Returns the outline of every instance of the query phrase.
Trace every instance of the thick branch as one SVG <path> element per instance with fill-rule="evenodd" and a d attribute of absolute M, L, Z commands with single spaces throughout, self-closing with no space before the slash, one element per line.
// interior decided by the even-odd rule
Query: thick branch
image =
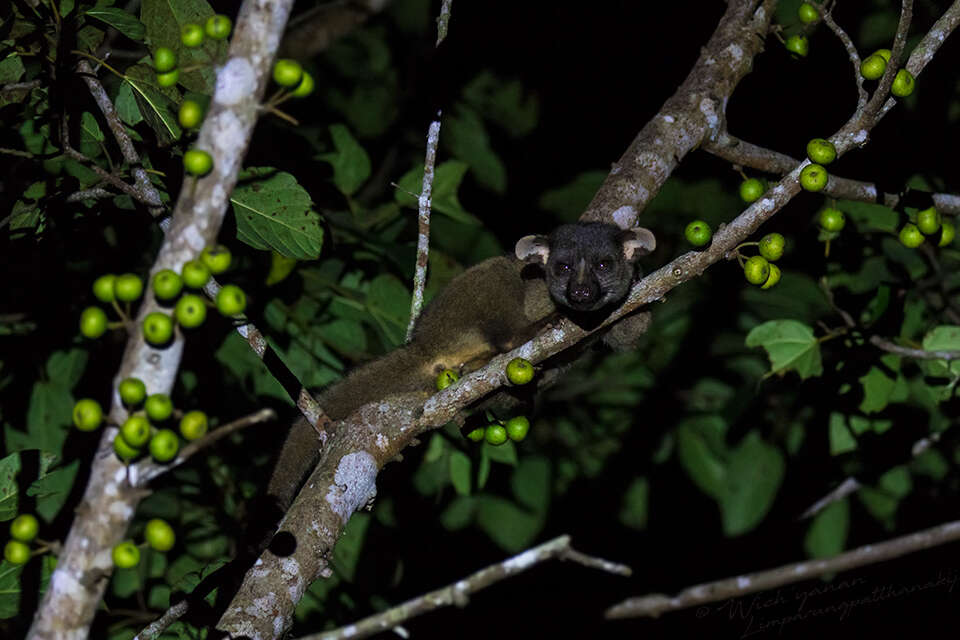
<path fill-rule="evenodd" d="M 753 57 L 763 50 L 763 37 L 769 28 L 775 2 L 767 1 L 760 3 L 738 0 L 729 2 L 725 13 L 696 63 L 676 93 L 667 100 L 656 115 L 642 129 L 612 169 L 581 219 L 611 222 L 624 228 L 635 226 L 640 213 L 653 198 L 682 159 L 706 140 L 712 139 L 723 130 L 726 104 L 740 80 L 751 70 Z"/>
<path fill-rule="evenodd" d="M 263 91 L 269 79 L 273 53 L 269 43 L 278 43 L 293 0 L 247 0 L 242 6 L 226 64 L 220 71 L 209 112 L 196 145 L 212 154 L 216 165 L 212 173 L 181 193 L 171 223 L 150 275 L 164 268 L 179 269 L 181 265 L 215 241 L 238 170 L 253 129 Z M 112 441 L 118 430 L 114 426 L 104 429 L 81 504 L 27 638 L 38 639 L 85 637 L 107 583 L 102 577 L 112 572 L 111 548 L 123 539 L 143 492 L 129 484 L 125 468 L 112 451 Z M 163 350 L 148 346 L 139 330 L 131 335 L 114 383 L 132 375 L 143 380 L 152 394 L 171 390 L 184 348 L 181 335 Z M 149 287 L 139 310 L 137 327 L 146 315 L 158 309 Z M 115 390 L 110 415 L 112 424 L 122 424 L 126 412 Z"/>
<path fill-rule="evenodd" d="M 295 538 L 297 546 L 289 556 L 280 557 L 267 550 L 244 582 L 217 628 L 231 633 L 272 637 L 289 626 L 294 607 L 312 580 L 330 575 L 327 559 L 351 514 L 375 497 L 378 469 L 394 458 L 423 431 L 443 425 L 467 405 L 507 384 L 504 371 L 507 361 L 519 355 L 537 364 L 593 333 L 564 319 L 517 349 L 493 358 L 486 366 L 424 402 L 422 393 L 399 394 L 364 406 L 332 429 L 316 468 L 280 526 L 280 534 Z M 727 14 L 685 83 L 637 137 L 630 149 L 615 167 L 583 217 L 628 225 L 635 223 L 640 209 L 653 196 L 681 157 L 708 136 L 722 130 L 722 105 L 737 81 L 749 69 L 751 56 L 761 49 L 757 34 L 766 32 L 772 2 L 755 9 L 755 2 L 730 2 Z M 643 306 L 662 299 L 673 288 L 700 275 L 711 265 L 728 257 L 729 252 L 799 193 L 798 175 L 805 161 L 788 172 L 778 184 L 717 232 L 706 250 L 683 254 L 634 285 L 625 303 L 596 332 Z M 858 113 L 831 138 L 841 154 L 866 143 L 870 129 L 879 120 L 866 110 Z"/>

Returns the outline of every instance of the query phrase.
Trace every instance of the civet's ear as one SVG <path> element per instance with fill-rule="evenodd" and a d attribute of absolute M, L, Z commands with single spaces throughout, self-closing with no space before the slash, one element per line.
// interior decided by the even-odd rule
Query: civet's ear
<path fill-rule="evenodd" d="M 529 235 L 520 239 L 517 243 L 515 249 L 515 255 L 520 260 L 529 263 L 539 263 L 546 266 L 550 253 L 549 242 L 547 236 L 537 235 Z"/>
<path fill-rule="evenodd" d="M 634 228 L 624 231 L 622 237 L 622 243 L 625 260 L 631 261 L 650 253 L 656 248 L 656 240 L 654 234 L 648 229 L 641 227 L 634 227 Z"/>

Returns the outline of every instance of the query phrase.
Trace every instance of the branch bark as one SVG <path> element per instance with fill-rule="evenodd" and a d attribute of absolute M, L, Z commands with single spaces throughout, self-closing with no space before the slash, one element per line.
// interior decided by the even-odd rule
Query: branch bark
<path fill-rule="evenodd" d="M 258 114 L 258 106 L 270 76 L 270 66 L 293 0 L 246 0 L 240 10 L 227 61 L 219 73 L 208 116 L 199 135 L 197 146 L 208 151 L 214 159 L 215 169 L 192 188 L 182 191 L 173 213 L 172 222 L 151 271 L 151 275 L 164 268 L 178 269 L 216 239 L 227 204 L 227 196 L 232 190 Z M 85 492 L 29 634 L 29 639 L 85 638 L 112 570 L 111 548 L 123 539 L 143 492 L 128 481 L 127 469 L 112 452 L 112 441 L 118 429 L 107 427 L 100 440 Z M 143 380 L 151 392 L 170 392 L 183 352 L 183 337 L 178 335 L 170 346 L 157 350 L 146 343 L 140 331 L 131 335 L 115 380 L 110 416 L 112 424 L 122 424 L 126 414 L 115 386 L 122 379 L 133 375 Z M 149 286 L 137 319 L 137 327 L 146 315 L 158 309 Z"/>
<path fill-rule="evenodd" d="M 508 360 L 520 356 L 537 364 L 592 334 L 565 318 L 521 347 L 492 359 L 489 364 L 424 402 L 420 394 L 401 394 L 366 405 L 330 429 L 319 463 L 279 527 L 278 535 L 297 542 L 292 551 L 281 556 L 268 548 L 248 575 L 217 628 L 237 636 L 276 637 L 289 628 L 294 607 L 312 581 L 332 574 L 327 561 L 350 515 L 375 497 L 377 472 L 425 431 L 442 425 L 469 404 L 506 384 L 504 369 Z M 644 127 L 611 172 L 582 218 L 633 227 L 640 213 L 686 153 L 723 132 L 723 108 L 739 80 L 749 71 L 753 56 L 762 49 L 761 37 L 768 29 L 774 2 L 731 1 L 723 18 L 687 79 L 656 116 Z M 594 331 L 601 330 L 644 305 L 660 300 L 672 289 L 701 274 L 711 265 L 730 256 L 730 252 L 800 192 L 799 173 L 808 160 L 797 164 L 761 198 L 720 229 L 707 249 L 682 255 L 635 284 L 625 304 Z M 871 130 L 896 101 L 887 97 L 889 81 L 830 138 L 840 155 L 867 142 Z M 956 3 L 919 44 L 906 66 L 917 76 L 956 23 L 958 11 Z M 903 51 L 903 37 L 898 37 L 896 51 Z"/>

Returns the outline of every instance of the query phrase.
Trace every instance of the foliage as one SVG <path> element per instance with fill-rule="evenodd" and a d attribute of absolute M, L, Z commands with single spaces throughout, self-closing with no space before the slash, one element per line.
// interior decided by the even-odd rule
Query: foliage
<path fill-rule="evenodd" d="M 813 221 L 826 198 L 809 194 L 781 213 L 772 225 L 789 239 L 781 283 L 768 291 L 746 286 L 736 268 L 720 263 L 698 280 L 670 293 L 635 352 L 612 354 L 591 346 L 567 375 L 541 397 L 524 443 L 474 444 L 449 424 L 384 472 L 374 513 L 354 515 L 333 556 L 334 578 L 315 583 L 296 614 L 306 629 L 341 624 L 401 597 L 460 576 L 443 570 L 443 560 L 456 556 L 460 570 L 528 547 L 551 531 L 611 532 L 624 562 L 644 563 L 644 532 L 686 525 L 667 505 L 692 503 L 702 513 L 696 535 L 712 540 L 767 535 L 768 528 L 803 511 L 811 494 L 824 495 L 840 479 L 853 474 L 866 486 L 855 496 L 833 504 L 799 527 L 804 533 L 780 558 L 829 555 L 843 550 L 855 530 L 865 539 L 902 526 L 899 509 L 925 490 L 953 495 L 959 450 L 950 430 L 959 400 L 960 361 L 918 360 L 880 351 L 868 341 L 874 335 L 926 350 L 960 350 L 955 292 L 960 283 L 960 254 L 953 245 L 921 252 L 902 247 L 894 234 L 915 211 L 847 201 L 832 203 L 849 218 L 826 258 Z M 110 56 L 100 76 L 164 204 L 190 185 L 179 167 L 192 135 L 179 127 L 176 110 L 184 98 L 207 104 L 226 43 L 207 39 L 197 50 L 181 46 L 181 27 L 215 14 L 205 0 L 143 0 L 138 16 L 109 0 L 14 3 L 2 11 L 0 86 L 38 81 L 37 87 L 0 93 L 6 147 L 21 150 L 2 189 L 9 274 L 0 321 L 0 339 L 12 342 L 0 360 L 0 412 L 6 454 L 0 460 L 0 522 L 31 511 L 41 518 L 41 539 L 66 536 L 98 436 L 70 429 L 72 405 L 83 396 L 107 403 L 125 337 L 119 330 L 94 343 L 78 337 L 75 319 L 92 301 L 91 284 L 102 273 L 147 272 L 163 233 L 127 193 L 98 200 L 89 190 L 102 185 L 94 166 L 123 173 L 108 125 L 77 79 L 69 86 L 79 97 L 65 104 L 52 77 L 67 78 L 80 57 L 103 56 L 104 46 L 137 55 Z M 310 389 L 328 385 L 354 365 L 401 344 L 407 325 L 416 236 L 415 205 L 422 178 L 423 105 L 405 90 L 408 48 L 423 45 L 431 18 L 426 3 L 409 1 L 303 64 L 318 80 L 318 91 L 303 103 L 284 102 L 301 126 L 266 116 L 231 199 L 233 218 L 220 237 L 236 256 L 231 277 L 247 289 L 252 317 L 286 366 Z M 464 267 L 504 250 L 519 233 L 511 214 L 481 204 L 508 202 L 547 108 L 523 81 L 488 67 L 460 78 L 445 111 L 434 191 L 428 298 Z M 278 431 L 252 429 L 229 436 L 209 454 L 164 476 L 141 504 L 129 535 L 138 540 L 148 519 L 160 517 L 174 525 L 178 542 L 168 555 L 147 550 L 139 568 L 115 571 L 106 598 L 109 609 L 147 608 L 157 615 L 230 558 L 269 470 Z M 176 407 L 204 407 L 215 426 L 269 404 L 290 418 L 290 398 L 223 319 L 196 330 L 172 395 Z M 712 173 L 671 178 L 644 214 L 644 225 L 656 230 L 660 247 L 649 267 L 688 249 L 682 233 L 689 220 L 702 219 L 715 229 L 741 211 L 737 176 Z M 533 193 L 544 227 L 575 219 L 603 180 L 602 161 L 590 157 Z M 50 556 L 21 568 L 0 564 L 0 616 L 20 630 L 37 599 L 20 587 L 43 588 L 54 564 Z M 394 543 L 386 555 L 372 548 L 400 535 L 448 542 L 427 580 L 407 576 L 424 554 Z M 161 88 L 149 60 L 159 46 L 174 48 L 182 68 L 179 85 Z M 892 29 L 881 8 L 862 18 L 864 46 L 882 45 Z M 96 622 L 99 637 L 128 637 L 139 623 L 125 620 L 116 628 L 105 618 Z M 942 174 L 899 177 L 921 191 L 945 188 Z M 911 443 L 936 433 L 940 445 L 912 457 Z M 179 621 L 170 631 L 195 638 L 198 629 Z M 479 538 L 494 551 L 465 553 Z M 64 153 L 66 135 L 83 158 Z M 827 470 L 819 477 L 802 476 L 813 467 Z"/>

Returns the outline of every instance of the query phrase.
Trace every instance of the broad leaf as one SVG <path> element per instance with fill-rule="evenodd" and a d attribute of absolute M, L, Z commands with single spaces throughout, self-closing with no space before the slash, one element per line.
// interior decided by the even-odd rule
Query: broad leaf
<path fill-rule="evenodd" d="M 448 161 L 435 168 L 435 173 L 432 194 L 432 209 L 460 222 L 476 226 L 480 222 L 465 210 L 459 202 L 457 195 L 457 191 L 466 172 L 469 167 L 464 161 Z M 421 192 L 423 176 L 423 167 L 419 166 L 408 172 L 399 180 L 395 198 L 400 205 L 417 209 L 417 195 Z"/>
<path fill-rule="evenodd" d="M 453 451 L 449 457 L 449 468 L 451 484 L 460 496 L 469 496 L 471 493 L 471 461 L 469 457 L 461 451 Z"/>
<path fill-rule="evenodd" d="M 237 186 L 231 198 L 237 222 L 237 235 L 240 240 L 255 248 L 265 250 L 271 249 L 287 257 L 303 260 L 314 260 L 319 256 L 323 239 L 323 230 L 320 224 L 320 216 L 314 209 L 309 195 L 290 174 L 269 168 L 250 168 L 241 172 Z"/>
<path fill-rule="evenodd" d="M 483 122 L 473 109 L 460 104 L 453 115 L 445 118 L 441 136 L 441 140 L 454 156 L 469 164 L 474 178 L 482 185 L 497 194 L 503 194 L 507 186 L 506 169 L 499 157 L 492 148 Z"/>
<path fill-rule="evenodd" d="M 502 498 L 489 496 L 480 496 L 478 499 L 477 524 L 492 540 L 502 548 L 510 552 L 518 552 L 530 546 L 542 528 L 543 524 L 541 517 L 527 512 L 511 502 Z"/>
<path fill-rule="evenodd" d="M 843 499 L 829 505 L 815 517 L 808 530 L 804 540 L 804 547 L 808 555 L 815 558 L 832 556 L 841 552 L 845 547 L 850 525 L 850 511 L 848 499 Z"/>
<path fill-rule="evenodd" d="M 756 327 L 746 336 L 746 346 L 751 347 L 761 346 L 766 350 L 771 362 L 771 373 L 782 375 L 793 369 L 804 379 L 822 374 L 822 368 L 819 341 L 814 337 L 812 328 L 800 322 L 788 319 L 770 321 Z"/>
<path fill-rule="evenodd" d="M 177 118 L 174 101 L 156 84 L 155 71 L 144 63 L 130 67 L 124 76 L 131 88 L 141 114 L 156 135 L 161 146 L 165 146 L 178 139 L 182 133 Z"/>
<path fill-rule="evenodd" d="M 649 481 L 644 477 L 639 477 L 634 479 L 628 487 L 623 497 L 619 514 L 619 521 L 626 526 L 636 530 L 643 530 L 647 528 L 649 505 Z"/>
<path fill-rule="evenodd" d="M 720 503 L 724 533 L 729 536 L 739 535 L 751 530 L 762 520 L 772 505 L 782 482 L 785 471 L 785 460 L 780 450 L 764 441 L 756 431 L 752 431 L 743 440 L 737 448 L 733 450 L 726 476 L 724 490 Z"/>
<path fill-rule="evenodd" d="M 337 152 L 320 154 L 317 158 L 332 165 L 334 172 L 333 180 L 338 189 L 344 194 L 349 196 L 356 192 L 370 176 L 371 170 L 371 162 L 368 154 L 356 140 L 345 125 L 337 124 L 329 126 L 330 134 Z"/>
<path fill-rule="evenodd" d="M 86 15 L 97 19 L 111 26 L 124 35 L 134 41 L 143 41 L 146 34 L 146 27 L 142 22 L 128 12 L 116 7 L 101 7 L 97 6 L 87 10 Z"/>

